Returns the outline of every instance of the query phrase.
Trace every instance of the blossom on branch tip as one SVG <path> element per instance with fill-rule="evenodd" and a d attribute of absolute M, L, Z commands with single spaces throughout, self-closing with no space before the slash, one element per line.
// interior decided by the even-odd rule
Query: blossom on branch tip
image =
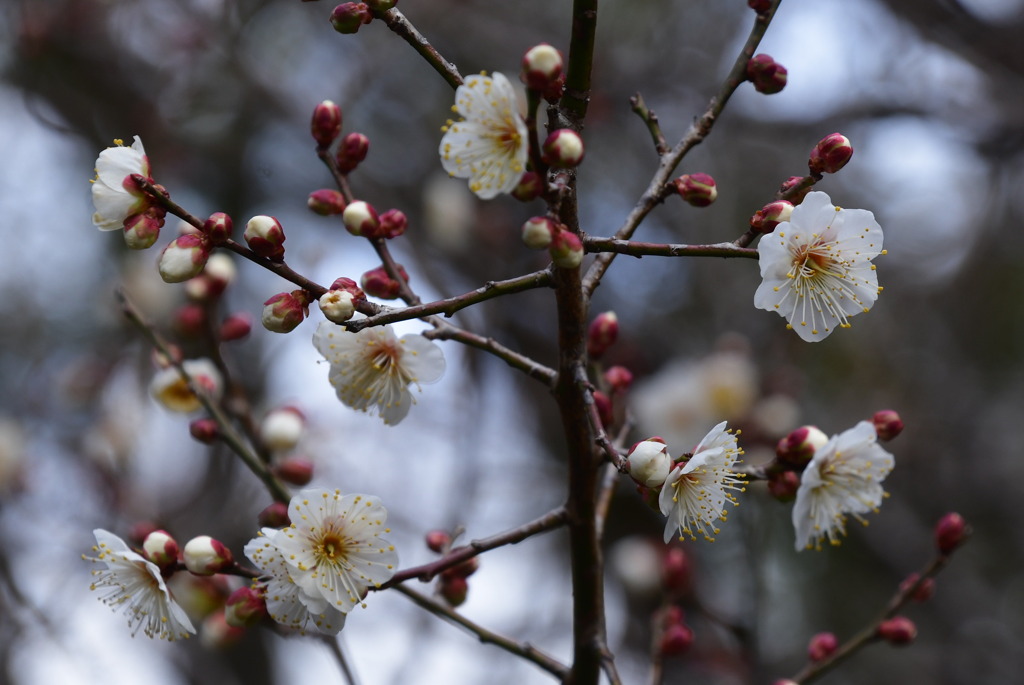
<path fill-rule="evenodd" d="M 297 600 L 310 611 L 318 614 L 327 608 L 346 614 L 362 601 L 369 587 L 378 587 L 389 580 L 396 571 L 398 557 L 393 545 L 379 536 L 390 531 L 385 526 L 388 513 L 377 497 L 359 494 L 343 494 L 338 490 L 312 488 L 300 492 L 291 499 L 289 506 L 292 524 L 280 530 L 264 529 L 261 536 L 246 545 L 246 555 L 266 571 L 276 557 L 283 561 L 284 568 L 277 568 L 274 575 L 280 578 L 282 572 L 298 589 Z M 268 610 L 274 612 L 268 592 Z"/>
<path fill-rule="evenodd" d="M 695 541 L 697 531 L 708 541 L 713 541 L 713 536 L 719 532 L 714 522 L 727 520 L 726 502 L 738 503 L 732 491 L 744 492 L 743 475 L 731 471 L 742 452 L 737 443 L 736 434 L 726 428 L 727 423 L 723 421 L 714 427 L 700 442 L 689 459 L 678 462 L 669 474 L 659 495 L 659 504 L 662 514 L 668 517 L 663 539 L 668 543 L 679 530 L 681 541 L 684 535 Z"/>
<path fill-rule="evenodd" d="M 108 148 L 101 152 L 95 163 L 96 178 L 92 183 L 92 199 L 96 211 L 93 215 L 93 222 L 96 227 L 104 231 L 122 229 L 126 219 L 145 210 L 149 204 L 147 196 L 130 178 L 133 173 L 150 179 L 150 165 L 140 138 L 135 135 L 132 147 L 125 147 L 120 139 L 115 141 L 116 146 Z"/>
<path fill-rule="evenodd" d="M 94 557 L 82 555 L 82 559 L 107 565 L 105 569 L 91 571 L 94 578 L 91 589 L 104 591 L 100 598 L 104 603 L 116 610 L 120 608 L 127 614 L 132 636 L 136 635 L 140 627 L 149 638 L 157 637 L 171 641 L 188 636 L 196 632 L 184 610 L 177 604 L 169 591 L 158 566 L 130 549 L 121 538 L 103 529 L 95 529 L 93 533 L 98 544 L 93 547 Z"/>
<path fill-rule="evenodd" d="M 439 149 L 443 168 L 453 177 L 469 179 L 469 187 L 480 199 L 491 199 L 500 194 L 507 194 L 516 188 L 526 169 L 529 143 L 526 125 L 519 113 L 515 91 L 506 77 L 498 72 L 491 76 L 473 75 L 466 78 L 464 84 L 457 88 L 454 110 L 465 120 L 447 125 Z"/>
<path fill-rule="evenodd" d="M 878 509 L 885 494 L 881 484 L 894 465 L 894 457 L 879 445 L 873 423 L 862 420 L 858 425 L 832 438 L 824 445 L 817 449 L 803 473 L 792 515 L 792 519 L 796 534 L 796 551 L 811 548 L 820 549 L 822 540 L 827 538 L 832 545 L 839 545 L 841 535 L 845 535 L 847 515 L 852 515 L 862 522 L 867 523 L 860 515 Z"/>
<path fill-rule="evenodd" d="M 329 380 L 343 404 L 362 411 L 379 413 L 385 424 L 394 425 L 404 419 L 415 400 L 408 386 L 435 382 L 444 374 L 445 360 L 440 347 L 421 335 L 409 334 L 397 339 L 391 326 L 371 327 L 353 334 L 340 326 L 327 321 L 321 322 L 313 338 L 314 345 L 330 364 Z"/>
<path fill-rule="evenodd" d="M 788 221 L 781 222 L 773 233 L 763 237 L 758 245 L 760 269 L 763 281 L 755 293 L 754 303 L 757 308 L 773 311 L 784 317 L 803 340 L 811 342 L 823 340 L 837 327 L 850 327 L 849 318 L 871 309 L 880 291 L 872 259 L 884 253 L 882 230 L 870 211 L 857 209 L 843 209 L 833 206 L 828 195 L 822 192 L 811 192 L 793 211 Z"/>

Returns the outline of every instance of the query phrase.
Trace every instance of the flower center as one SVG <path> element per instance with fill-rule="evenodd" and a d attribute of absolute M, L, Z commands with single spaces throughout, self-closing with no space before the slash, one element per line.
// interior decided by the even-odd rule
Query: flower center
<path fill-rule="evenodd" d="M 318 562 L 334 565 L 347 559 L 347 547 L 346 541 L 338 532 L 331 531 L 323 535 L 320 540 L 320 544 L 316 547 L 315 552 Z"/>
<path fill-rule="evenodd" d="M 814 278 L 822 274 L 828 273 L 835 262 L 828 246 L 819 241 L 812 244 L 802 245 L 795 253 L 792 260 L 793 268 L 792 275 L 804 278 Z"/>

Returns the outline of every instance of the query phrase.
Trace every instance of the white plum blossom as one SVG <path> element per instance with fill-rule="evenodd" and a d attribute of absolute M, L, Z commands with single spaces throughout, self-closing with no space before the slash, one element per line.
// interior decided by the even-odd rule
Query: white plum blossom
<path fill-rule="evenodd" d="M 499 72 L 492 75 L 470 75 L 456 91 L 456 103 L 453 110 L 465 119 L 459 122 L 448 122 L 439 149 L 443 168 L 452 176 L 469 179 L 469 187 L 480 199 L 491 199 L 500 194 L 510 193 L 518 184 L 526 168 L 528 153 L 528 130 L 518 111 L 516 93 L 508 79 Z"/>
<path fill-rule="evenodd" d="M 90 589 L 103 591 L 99 599 L 116 610 L 122 608 L 128 616 L 132 637 L 136 635 L 140 627 L 149 638 L 157 637 L 171 641 L 188 636 L 196 632 L 186 613 L 174 600 L 161 574 L 159 567 L 132 550 L 121 538 L 103 529 L 93 530 L 97 543 L 93 548 L 96 557 L 82 555 L 82 559 L 106 565 L 106 569 L 94 570 L 90 573 L 95 577 Z"/>
<path fill-rule="evenodd" d="M 95 163 L 96 178 L 92 183 L 92 199 L 96 211 L 93 215 L 93 222 L 96 227 L 105 231 L 122 229 L 126 218 L 144 210 L 148 204 L 148 198 L 139 190 L 125 186 L 125 180 L 132 174 L 138 174 L 150 179 L 150 165 L 140 138 L 135 135 L 132 146 L 126 148 L 121 140 L 115 140 L 116 146 L 108 148 L 101 152 Z"/>
<path fill-rule="evenodd" d="M 371 327 L 354 334 L 333 323 L 325 321 L 320 323 L 313 339 L 314 345 L 330 364 L 329 379 L 339 398 L 345 405 L 362 411 L 379 413 L 385 424 L 394 425 L 404 419 L 415 400 L 409 389 L 410 384 L 427 384 L 437 381 L 445 372 L 445 359 L 439 347 L 421 335 L 411 333 L 398 339 L 390 326 Z"/>
<path fill-rule="evenodd" d="M 784 317 L 802 339 L 811 342 L 823 340 L 838 327 L 849 327 L 849 318 L 869 310 L 876 300 L 880 291 L 874 266 L 871 261 L 884 252 L 882 230 L 870 211 L 858 209 L 843 209 L 833 206 L 828 195 L 822 192 L 811 192 L 793 211 L 788 221 L 780 223 L 772 233 L 764 236 L 758 246 L 760 269 L 763 280 L 755 294 L 754 303 L 757 308 L 773 311 Z"/>
<path fill-rule="evenodd" d="M 370 586 L 378 587 L 393 576 L 399 559 L 394 547 L 379 535 L 390 531 L 385 527 L 387 512 L 377 497 L 359 494 L 342 495 L 340 491 L 314 488 L 301 491 L 289 503 L 290 526 L 268 535 L 268 541 L 277 549 L 287 566 L 288 577 L 301 589 L 300 601 L 314 612 L 319 610 L 321 600 L 342 613 L 348 613 L 362 600 Z"/>
<path fill-rule="evenodd" d="M 346 616 L 332 606 L 319 595 L 313 596 L 305 594 L 289 575 L 289 568 L 273 541 L 282 531 L 271 528 L 263 528 L 259 537 L 251 540 L 244 548 L 244 553 L 263 573 L 260 586 L 270 617 L 280 624 L 303 631 L 313 629 L 326 634 L 335 635 L 343 628 Z"/>
<path fill-rule="evenodd" d="M 796 532 L 796 551 L 811 548 L 820 549 L 820 541 L 827 538 L 832 545 L 839 545 L 841 535 L 846 533 L 845 525 L 848 514 L 866 524 L 861 514 L 877 510 L 885 494 L 881 484 L 894 465 L 894 457 L 878 444 L 875 428 L 870 421 L 862 421 L 855 426 L 832 438 L 815 452 L 803 473 L 792 513 L 793 524 Z"/>
<path fill-rule="evenodd" d="M 176 367 L 169 366 L 158 371 L 150 383 L 150 395 L 168 410 L 183 413 L 188 413 L 199 410 L 203 405 Z M 223 390 L 223 379 L 215 364 L 209 359 L 202 358 L 183 361 L 181 367 L 194 385 L 215 400 L 219 398 Z"/>
<path fill-rule="evenodd" d="M 701 440 L 688 460 L 679 462 L 668 475 L 659 497 L 659 504 L 662 514 L 668 517 L 663 539 L 668 543 L 679 530 L 681 541 L 684 535 L 695 541 L 697 531 L 708 541 L 713 541 L 713 535 L 719 532 L 715 521 L 726 521 L 725 502 L 738 503 L 732 491 L 744 492 L 743 475 L 732 470 L 742 452 L 737 443 L 736 434 L 726 428 L 727 423 L 723 421 L 717 425 Z"/>

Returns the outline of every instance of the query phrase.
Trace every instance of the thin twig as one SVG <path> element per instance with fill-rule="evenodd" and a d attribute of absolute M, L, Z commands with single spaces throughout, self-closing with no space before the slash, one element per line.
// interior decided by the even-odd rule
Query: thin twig
<path fill-rule="evenodd" d="M 646 255 L 675 257 L 680 256 L 694 257 L 698 256 L 758 259 L 757 249 L 738 247 L 734 242 L 727 242 L 701 245 L 679 244 L 666 244 L 639 242 L 612 238 L 588 237 L 583 240 L 586 253 L 612 253 L 629 255 L 639 258 Z"/>
<path fill-rule="evenodd" d="M 397 8 L 393 8 L 384 12 L 374 12 L 375 17 L 385 22 L 390 29 L 404 40 L 418 52 L 441 76 L 454 89 L 463 84 L 463 79 L 455 66 L 441 55 Z"/>
<path fill-rule="evenodd" d="M 436 561 L 419 566 L 399 571 L 380 587 L 381 590 L 394 586 L 411 579 L 417 579 L 423 582 L 428 582 L 445 570 L 462 563 L 482 553 L 502 546 L 518 543 L 540 533 L 544 533 L 565 525 L 568 514 L 563 506 L 545 514 L 538 518 L 509 530 L 486 538 L 471 541 L 466 545 L 453 549 Z"/>
<path fill-rule="evenodd" d="M 276 501 L 288 502 L 291 496 L 287 489 L 270 471 L 255 452 L 251 451 L 243 437 L 239 435 L 219 404 L 211 399 L 193 380 L 185 370 L 181 362 L 176 361 L 167 344 L 150 325 L 146 323 L 122 290 L 118 289 L 116 294 L 124 314 L 143 334 L 153 347 L 160 351 L 169 362 L 179 373 L 191 392 L 195 394 L 201 404 L 218 426 L 218 437 L 234 451 L 248 468 L 262 481 Z"/>
<path fill-rule="evenodd" d="M 564 680 L 569 671 L 568 667 L 547 654 L 527 643 L 520 643 L 482 627 L 466 618 L 449 607 L 405 586 L 399 586 L 394 589 L 404 595 L 429 612 L 462 627 L 477 636 L 481 643 L 491 644 L 531 662 L 560 679 Z"/>
<path fill-rule="evenodd" d="M 628 240 L 643 220 L 663 198 L 663 189 L 675 169 L 689 151 L 703 141 L 724 109 L 732 94 L 746 79 L 746 66 L 769 26 L 780 0 L 776 0 L 769 11 L 757 15 L 748 38 L 716 95 L 712 97 L 703 115 L 694 122 L 687 133 L 670 152 L 662 156 L 657 170 L 645 191 L 614 236 L 616 240 Z M 606 253 L 598 256 L 588 270 L 584 280 L 584 291 L 587 297 L 591 296 L 615 257 L 615 253 Z"/>
<path fill-rule="evenodd" d="M 359 679 L 349 663 L 341 643 L 341 635 L 336 637 L 324 636 L 322 640 L 338 664 L 347 685 L 359 685 Z"/>
<path fill-rule="evenodd" d="M 631 110 L 639 116 L 645 124 L 651 136 L 657 152 L 659 156 L 665 155 L 669 150 L 668 144 L 661 130 L 657 115 L 651 110 L 647 106 L 641 94 L 639 92 L 630 98 Z"/>
<path fill-rule="evenodd" d="M 879 640 L 878 629 L 882 622 L 894 616 L 902 607 L 908 603 L 915 593 L 927 579 L 936 576 L 948 563 L 951 556 L 947 554 L 939 554 L 920 571 L 918 581 L 897 591 L 889 601 L 881 614 L 829 656 L 820 661 L 809 663 L 795 676 L 789 679 L 798 685 L 804 685 L 817 679 L 834 668 L 871 642 Z"/>
<path fill-rule="evenodd" d="M 550 368 L 538 362 L 499 343 L 492 338 L 480 335 L 446 323 L 442 320 L 432 317 L 432 323 L 435 319 L 439 328 L 422 333 L 427 339 L 453 340 L 489 353 L 506 362 L 509 366 L 523 372 L 528 376 L 540 381 L 549 387 L 553 386 L 557 376 L 556 372 Z"/>
<path fill-rule="evenodd" d="M 546 269 L 503 281 L 489 281 L 483 286 L 465 294 L 428 303 L 401 308 L 381 308 L 378 314 L 362 319 L 347 321 L 346 328 L 351 331 L 356 332 L 365 328 L 408 320 L 423 318 L 436 314 L 443 314 L 446 318 L 458 311 L 474 304 L 504 295 L 521 292 L 532 289 L 551 286 L 553 280 L 551 270 Z"/>

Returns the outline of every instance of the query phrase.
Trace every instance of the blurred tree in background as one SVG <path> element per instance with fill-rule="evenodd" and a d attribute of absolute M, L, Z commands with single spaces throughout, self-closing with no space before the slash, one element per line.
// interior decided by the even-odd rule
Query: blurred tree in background
<path fill-rule="evenodd" d="M 715 545 L 684 545 L 694 565 L 693 656 L 671 663 L 668 682 L 766 683 L 800 668 L 809 635 L 826 629 L 846 637 L 875 615 L 901 579 L 931 554 L 931 524 L 947 511 L 959 510 L 975 528 L 974 540 L 939 580 L 936 599 L 911 610 L 921 634 L 911 649 L 871 648 L 828 677 L 827 683 L 1008 683 L 1024 668 L 1023 535 L 1015 524 L 1024 473 L 1024 314 L 1015 296 L 1023 291 L 1024 59 L 1014 40 L 1024 29 L 1024 3 L 1017 0 L 823 0 L 784 3 L 760 48 L 790 69 L 787 90 L 768 98 L 741 88 L 707 141 L 678 170 L 711 173 L 720 198 L 705 210 L 669 201 L 647 219 L 643 241 L 709 243 L 732 240 L 788 176 L 804 173 L 808 150 L 825 134 L 842 130 L 857 149 L 851 164 L 819 185 L 838 205 L 871 209 L 886 232 L 888 255 L 877 262 L 884 294 L 870 314 L 822 344 L 807 345 L 751 304 L 759 273 L 749 260 L 618 259 L 594 302 L 594 311 L 616 310 L 622 333 L 608 360 L 634 370 L 639 398 L 667 375 L 682 384 L 708 365 L 741 378 L 716 396 L 754 443 L 746 458 L 756 464 L 788 429 L 807 422 L 834 434 L 886 406 L 899 410 L 908 428 L 890 448 L 898 465 L 885 484 L 893 495 L 868 529 L 857 528 L 839 549 L 795 555 L 788 510 L 754 486 Z M 151 321 L 172 321 L 184 294 L 160 282 L 150 253 L 136 254 L 91 227 L 87 182 L 96 153 L 116 138 L 142 137 L 160 183 L 193 213 L 275 214 L 289 230 L 289 264 L 324 283 L 376 266 L 368 248 L 348 240 L 339 222 L 308 213 L 305 197 L 332 180 L 316 159 L 307 127 L 313 105 L 328 98 L 343 106 L 346 128 L 368 135 L 372 151 L 359 172 L 359 197 L 408 213 L 411 225 L 400 260 L 423 289 L 445 297 L 545 266 L 548 256 L 522 249 L 518 230 L 528 211 L 510 197 L 482 203 L 440 170 L 437 148 L 452 89 L 378 21 L 347 37 L 331 31 L 323 3 L 204 0 L 7 0 L 0 8 L 5 169 L 0 194 L 7 250 L 0 256 L 2 412 L 0 507 L 0 683 L 86 682 L 159 670 L 161 682 L 293 682 L 305 647 L 254 631 L 234 648 L 215 650 L 195 642 L 171 646 L 103 637 L 121 625 L 89 596 L 79 558 L 96 526 L 126 528 L 144 517 L 188 536 L 207 532 L 240 549 L 267 497 L 224 451 L 190 442 L 183 420 L 164 417 L 148 398 L 149 350 L 118 312 L 112 289 L 121 281 Z M 455 374 L 420 397 L 419 421 L 372 438 L 367 422 L 338 405 L 309 339 L 312 322 L 287 338 L 258 334 L 234 348 L 231 362 L 260 410 L 300 401 L 313 429 L 306 448 L 322 470 L 409 506 L 394 513 L 403 566 L 427 561 L 423 530 L 467 524 L 470 538 L 486 535 L 540 514 L 562 498 L 561 430 L 547 395 L 515 378 L 496 359 L 464 352 L 448 357 Z M 647 132 L 628 104 L 639 90 L 674 141 L 704 108 L 749 31 L 750 11 L 744 2 L 609 2 L 602 6 L 580 189 L 582 225 L 595 235 L 611 235 L 643 190 L 657 161 Z M 364 683 L 549 682 L 548 677 L 394 600 L 355 616 L 343 635 Z M 485 70 L 515 74 L 524 49 L 543 41 L 566 49 L 571 2 L 408 1 L 401 9 L 464 74 Z M 486 559 L 465 609 L 534 644 L 567 648 L 567 595 L 556 535 Z M 629 575 L 641 562 L 637 539 L 659 537 L 663 521 L 622 484 L 609 521 L 609 630 L 627 683 L 643 677 L 653 600 Z M 556 320 L 551 299 L 532 291 L 459 313 L 463 321 L 550 365 Z M 271 274 L 243 267 L 228 307 L 254 315 L 282 283 Z M 681 410 L 673 420 L 684 434 L 693 418 Z"/>

